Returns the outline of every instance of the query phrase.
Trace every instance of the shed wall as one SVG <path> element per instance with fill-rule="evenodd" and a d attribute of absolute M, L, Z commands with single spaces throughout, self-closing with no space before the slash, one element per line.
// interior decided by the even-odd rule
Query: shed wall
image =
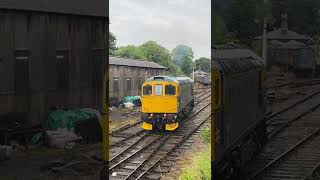
<path fill-rule="evenodd" d="M 139 88 L 139 84 L 138 82 L 139 76 L 142 80 L 141 85 L 147 79 L 153 76 L 162 75 L 167 75 L 168 71 L 169 70 L 163 69 L 156 69 L 139 67 L 123 66 L 113 65 L 109 65 L 109 97 L 115 97 L 119 99 L 123 99 L 126 96 L 141 95 L 141 91 Z M 130 78 L 131 80 L 131 90 L 128 90 L 127 85 L 127 79 Z M 115 79 L 118 79 L 118 88 L 114 87 L 116 86 Z"/>
<path fill-rule="evenodd" d="M 88 107 L 101 108 L 102 102 L 102 79 L 106 66 L 106 45 L 105 40 L 108 29 L 108 25 L 105 19 L 101 18 L 39 13 L 31 12 L 24 12 L 4 10 L 0 10 L 0 100 L 0 115 L 15 112 L 20 112 L 25 113 L 29 124 L 38 124 L 45 116 L 49 108 L 54 107 L 60 108 L 65 107 L 69 108 L 74 107 Z M 15 78 L 19 77 L 19 73 L 24 73 L 28 75 L 29 82 L 26 84 L 28 91 L 20 93 L 16 91 L 19 84 Z M 97 87 L 92 80 L 97 68 L 93 62 L 98 62 L 99 68 L 100 79 Z M 27 73 L 16 64 L 22 59 L 26 64 Z M 59 62 L 64 62 L 59 66 Z M 61 88 L 62 83 L 65 87 Z"/>

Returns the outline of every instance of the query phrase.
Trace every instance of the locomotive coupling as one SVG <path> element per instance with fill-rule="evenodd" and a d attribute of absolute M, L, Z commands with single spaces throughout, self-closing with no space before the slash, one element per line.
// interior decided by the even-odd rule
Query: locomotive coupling
<path fill-rule="evenodd" d="M 175 130 L 179 125 L 178 126 L 177 115 L 175 114 L 165 114 L 167 113 L 161 114 L 163 113 L 155 114 L 148 114 L 142 113 L 141 118 L 143 122 L 142 127 L 143 129 L 148 130 L 152 130 L 154 126 L 155 127 L 158 127 L 159 129 L 170 130 Z"/>

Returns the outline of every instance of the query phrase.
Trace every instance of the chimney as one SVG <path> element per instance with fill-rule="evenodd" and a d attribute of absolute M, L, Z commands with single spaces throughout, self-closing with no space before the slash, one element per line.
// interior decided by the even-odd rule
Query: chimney
<path fill-rule="evenodd" d="M 281 14 L 281 32 L 284 34 L 286 34 L 288 30 L 288 22 L 287 24 L 288 17 L 287 19 L 287 14 L 283 13 L 285 14 Z"/>

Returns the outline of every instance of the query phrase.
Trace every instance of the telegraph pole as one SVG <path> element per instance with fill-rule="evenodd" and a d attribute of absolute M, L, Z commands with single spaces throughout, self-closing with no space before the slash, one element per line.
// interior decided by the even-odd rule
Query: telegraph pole
<path fill-rule="evenodd" d="M 266 29 L 267 25 L 267 21 L 265 17 L 264 16 L 263 25 L 263 36 L 262 51 L 262 58 L 264 62 L 264 65 L 266 65 L 267 61 L 267 36 L 266 38 L 267 31 Z"/>
<path fill-rule="evenodd" d="M 266 38 L 267 30 L 267 21 L 266 14 L 264 14 L 263 23 L 263 35 L 262 50 L 262 58 L 264 62 L 264 65 L 268 64 L 267 63 L 267 36 Z M 264 0 L 264 4 L 266 5 L 267 4 L 267 0 Z"/>

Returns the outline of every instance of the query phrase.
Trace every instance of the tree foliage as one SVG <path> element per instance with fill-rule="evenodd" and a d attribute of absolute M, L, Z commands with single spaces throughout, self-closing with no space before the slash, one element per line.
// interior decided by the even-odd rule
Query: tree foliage
<path fill-rule="evenodd" d="M 231 13 L 228 19 L 227 25 L 229 30 L 231 30 L 235 37 L 240 40 L 243 44 L 248 45 L 250 45 L 255 36 L 260 35 L 262 32 L 262 22 L 259 23 L 256 18 L 256 0 L 235 0 L 231 5 L 230 9 Z"/>
<path fill-rule="evenodd" d="M 139 46 L 129 45 L 116 48 L 116 37 L 111 33 L 109 33 L 109 36 L 112 36 L 112 39 L 109 38 L 109 51 L 110 55 L 113 55 L 119 57 L 123 57 L 132 59 L 136 59 L 149 61 L 157 63 L 161 65 L 169 68 L 170 75 L 174 76 L 189 75 L 192 73 L 193 65 L 192 58 L 193 60 L 193 52 L 191 48 L 187 46 L 182 45 L 177 49 L 177 53 L 175 57 L 179 57 L 181 58 L 177 61 L 181 61 L 179 65 L 175 64 L 171 59 L 171 55 L 169 50 L 154 41 L 148 41 Z M 180 52 L 181 48 L 183 50 Z"/>
<path fill-rule="evenodd" d="M 109 33 L 109 55 L 113 55 L 115 50 L 116 50 L 116 38 L 114 34 L 110 32 Z"/>
<path fill-rule="evenodd" d="M 136 47 L 132 45 L 126 45 L 128 46 L 123 46 L 118 48 L 114 53 L 115 56 L 128 58 L 135 59 L 146 59 L 144 55 L 139 48 Z"/>
<path fill-rule="evenodd" d="M 174 63 L 179 66 L 181 66 L 184 60 L 187 59 L 193 59 L 194 54 L 192 48 L 188 46 L 184 45 L 179 45 L 173 49 L 171 53 L 172 57 L 172 59 L 173 63 Z"/>
<path fill-rule="evenodd" d="M 286 13 L 288 16 L 288 24 L 289 28 L 299 33 L 304 34 L 311 35 L 318 34 L 320 30 L 320 1 L 318 0 L 270 0 L 272 4 L 272 12 L 273 20 L 272 25 L 278 27 L 280 26 L 281 20 L 280 18 L 282 13 Z"/>
<path fill-rule="evenodd" d="M 195 60 L 195 65 L 196 69 L 200 69 L 200 66 L 202 71 L 210 73 L 211 71 L 211 60 L 205 57 L 200 57 L 200 58 Z"/>
<path fill-rule="evenodd" d="M 170 63 L 171 59 L 170 55 L 169 50 L 168 50 L 157 43 L 158 42 L 153 41 L 150 41 L 146 42 L 138 47 L 145 58 L 150 61 L 155 62 L 163 66 L 168 67 Z"/>
<path fill-rule="evenodd" d="M 171 62 L 169 66 L 170 75 L 173 76 L 179 76 L 184 75 L 184 74 L 180 67 L 175 64 Z"/>
<path fill-rule="evenodd" d="M 173 49 L 171 53 L 172 57 L 172 62 L 181 68 L 182 71 L 185 75 L 190 76 L 191 72 L 192 74 L 193 66 L 193 61 L 194 54 L 192 48 L 188 46 L 184 45 L 179 45 Z"/>
<path fill-rule="evenodd" d="M 194 64 L 191 57 L 185 57 L 182 62 L 181 69 L 186 76 L 191 76 L 192 72 L 193 72 Z"/>
<path fill-rule="evenodd" d="M 288 16 L 288 28 L 301 34 L 312 36 L 320 32 L 320 0 L 241 0 L 215 0 L 219 6 L 215 6 L 215 13 L 212 18 L 212 26 L 213 24 L 212 32 L 214 43 L 218 43 L 228 41 L 229 37 L 224 34 L 230 33 L 243 44 L 253 47 L 254 37 L 262 35 L 263 22 L 263 18 L 267 18 L 267 27 L 268 31 L 272 31 L 275 28 L 279 28 L 281 23 L 281 14 L 286 13 Z M 223 27 L 225 23 L 226 27 Z"/>
<path fill-rule="evenodd" d="M 232 41 L 233 38 L 232 37 L 231 33 L 229 32 L 227 27 L 225 23 L 223 18 L 218 14 L 214 13 L 212 19 L 213 26 L 212 29 L 212 34 L 213 44 L 224 44 Z"/>

